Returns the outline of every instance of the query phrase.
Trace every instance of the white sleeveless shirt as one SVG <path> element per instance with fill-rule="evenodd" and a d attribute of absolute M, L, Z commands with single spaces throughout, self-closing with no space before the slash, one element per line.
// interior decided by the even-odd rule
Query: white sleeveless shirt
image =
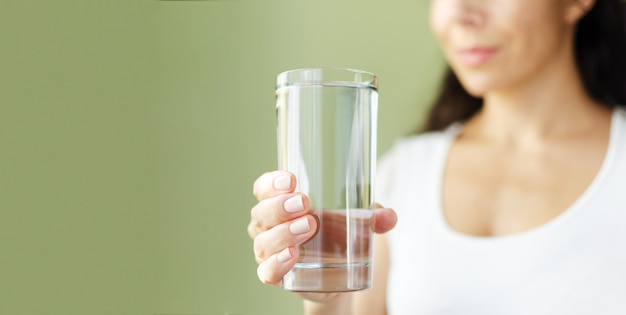
<path fill-rule="evenodd" d="M 389 315 L 413 314 L 418 315 L 507 315 L 526 314 L 531 315 L 626 314 L 626 111 L 615 110 L 612 117 L 609 146 L 600 170 L 586 191 L 562 214 L 545 224 L 525 232 L 508 236 L 488 237 L 469 236 L 455 231 L 448 226 L 441 209 L 441 188 L 444 165 L 450 145 L 458 133 L 458 125 L 441 132 L 428 133 L 398 141 L 392 150 L 380 161 L 377 184 L 377 201 L 396 210 L 398 214 L 398 225 L 388 235 L 391 264 L 389 276 L 387 303 Z"/>

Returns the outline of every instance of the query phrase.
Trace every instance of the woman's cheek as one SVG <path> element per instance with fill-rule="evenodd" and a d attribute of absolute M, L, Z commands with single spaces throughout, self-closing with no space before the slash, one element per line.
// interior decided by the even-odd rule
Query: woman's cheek
<path fill-rule="evenodd" d="M 446 28 L 451 24 L 453 8 L 445 3 L 449 0 L 435 0 L 431 2 L 430 14 L 430 18 L 429 18 L 431 30 L 435 36 L 437 36 L 440 40 L 443 36 Z"/>

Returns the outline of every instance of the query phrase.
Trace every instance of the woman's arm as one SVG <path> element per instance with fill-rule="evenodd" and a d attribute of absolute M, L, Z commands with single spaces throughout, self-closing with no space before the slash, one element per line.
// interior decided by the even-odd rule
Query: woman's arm
<path fill-rule="evenodd" d="M 304 299 L 304 315 L 348 315 L 352 314 L 351 307 L 352 293 L 325 293 L 325 295 L 329 295 L 324 299 L 332 301 L 330 304 L 326 301 L 322 303 L 315 302 L 315 299 Z M 336 295 L 335 297 L 331 297 L 332 295 Z"/>

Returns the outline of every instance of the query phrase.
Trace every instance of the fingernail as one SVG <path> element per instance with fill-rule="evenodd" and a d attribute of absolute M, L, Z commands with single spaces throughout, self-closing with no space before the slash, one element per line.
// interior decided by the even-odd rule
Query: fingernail
<path fill-rule="evenodd" d="M 284 209 L 288 212 L 295 212 L 303 210 L 304 208 L 303 200 L 301 195 L 297 195 L 297 196 L 292 197 L 284 202 Z"/>
<path fill-rule="evenodd" d="M 307 216 L 296 221 L 289 226 L 289 229 L 291 233 L 296 234 L 300 234 L 308 232 L 310 228 Z"/>
<path fill-rule="evenodd" d="M 276 190 L 280 191 L 284 191 L 288 190 L 291 186 L 291 177 L 288 175 L 281 175 L 274 180 L 273 185 Z"/>
<path fill-rule="evenodd" d="M 278 254 L 277 258 L 278 262 L 284 263 L 285 262 L 292 258 L 291 252 L 290 252 L 289 248 L 286 248 Z"/>

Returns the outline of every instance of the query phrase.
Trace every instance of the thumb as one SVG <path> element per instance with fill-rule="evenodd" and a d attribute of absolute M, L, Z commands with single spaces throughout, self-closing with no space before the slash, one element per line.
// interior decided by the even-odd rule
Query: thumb
<path fill-rule="evenodd" d="M 394 210 L 387 208 L 382 208 L 382 206 L 378 204 L 374 204 L 372 228 L 375 233 L 381 233 L 379 234 L 385 233 L 394 228 L 397 222 L 397 216 Z"/>

